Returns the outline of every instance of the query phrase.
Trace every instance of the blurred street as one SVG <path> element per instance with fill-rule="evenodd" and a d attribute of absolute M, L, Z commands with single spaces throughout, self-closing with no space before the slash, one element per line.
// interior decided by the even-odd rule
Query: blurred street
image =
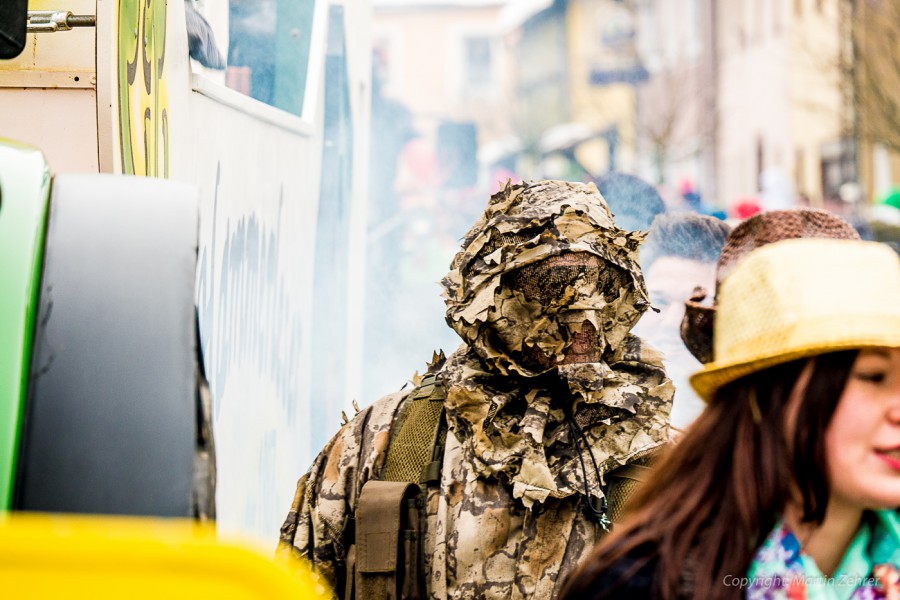
<path fill-rule="evenodd" d="M 900 110 L 900 1 L 797 0 L 793 2 L 729 0 L 373 0 L 372 196 L 368 216 L 367 305 L 362 400 L 365 404 L 400 386 L 440 347 L 449 353 L 460 341 L 444 323 L 439 284 L 465 230 L 503 181 L 540 178 L 595 181 L 612 171 L 634 174 L 655 186 L 669 211 L 712 215 L 733 225 L 759 211 L 804 206 L 824 208 L 852 222 L 865 240 L 900 241 Z"/>

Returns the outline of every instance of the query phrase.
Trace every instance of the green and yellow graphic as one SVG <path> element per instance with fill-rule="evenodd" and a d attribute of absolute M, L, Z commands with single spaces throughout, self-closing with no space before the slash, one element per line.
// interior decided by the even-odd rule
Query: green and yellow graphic
<path fill-rule="evenodd" d="M 169 144 L 168 101 L 165 73 L 166 18 L 167 0 L 119 0 L 117 9 L 118 93 L 119 136 L 122 173 L 152 176 L 169 177 Z"/>

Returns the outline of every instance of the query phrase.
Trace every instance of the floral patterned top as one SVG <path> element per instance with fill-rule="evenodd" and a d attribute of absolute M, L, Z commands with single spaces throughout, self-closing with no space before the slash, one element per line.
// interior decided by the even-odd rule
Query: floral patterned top
<path fill-rule="evenodd" d="M 779 522 L 757 552 L 745 579 L 725 581 L 726 585 L 744 586 L 748 600 L 855 600 L 900 599 L 900 519 L 895 511 L 879 511 L 867 516 L 834 575 L 826 578 L 812 559 L 804 553 L 797 538 L 783 521 Z"/>

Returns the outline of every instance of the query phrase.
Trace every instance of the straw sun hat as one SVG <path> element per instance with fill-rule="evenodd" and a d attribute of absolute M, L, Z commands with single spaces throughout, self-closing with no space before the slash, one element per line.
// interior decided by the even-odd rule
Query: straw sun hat
<path fill-rule="evenodd" d="M 719 388 L 743 376 L 796 359 L 839 350 L 872 347 L 900 347 L 900 257 L 887 246 L 873 242 L 827 239 L 790 239 L 769 244 L 748 254 L 724 280 L 719 290 L 714 332 L 714 360 L 691 377 L 691 385 L 704 400 L 710 401 Z"/>

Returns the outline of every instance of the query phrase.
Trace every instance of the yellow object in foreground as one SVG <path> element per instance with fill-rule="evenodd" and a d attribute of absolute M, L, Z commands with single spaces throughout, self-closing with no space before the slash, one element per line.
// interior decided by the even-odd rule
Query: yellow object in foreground
<path fill-rule="evenodd" d="M 243 546 L 217 540 L 213 529 L 190 521 L 121 517 L 99 517 L 62 515 L 14 514 L 4 520 L 0 516 L 0 583 L 3 597 L 16 598 L 207 598 L 225 599 L 284 598 L 315 600 L 331 598 L 330 594 L 314 580 L 312 572 L 297 560 L 290 565 Z"/>

